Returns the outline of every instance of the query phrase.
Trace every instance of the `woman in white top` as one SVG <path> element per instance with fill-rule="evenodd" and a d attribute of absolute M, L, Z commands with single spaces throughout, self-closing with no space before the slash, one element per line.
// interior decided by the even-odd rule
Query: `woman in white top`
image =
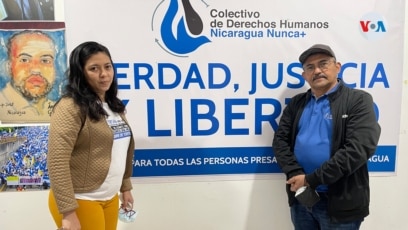
<path fill-rule="evenodd" d="M 110 53 L 106 47 L 96 42 L 85 42 L 76 47 L 72 52 L 69 59 L 68 82 L 63 97 L 55 104 L 51 118 L 49 137 L 49 150 L 47 160 L 51 185 L 49 200 L 49 209 L 58 228 L 73 230 L 116 230 L 118 218 L 119 200 L 118 191 L 122 197 L 122 208 L 131 208 L 134 202 L 131 192 L 132 187 L 130 179 L 133 167 L 134 142 L 132 132 L 125 116 L 125 106 L 117 96 L 118 87 Z"/>

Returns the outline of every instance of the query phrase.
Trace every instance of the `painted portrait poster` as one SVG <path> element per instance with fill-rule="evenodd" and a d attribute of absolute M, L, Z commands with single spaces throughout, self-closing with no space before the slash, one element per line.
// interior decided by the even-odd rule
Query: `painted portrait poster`
<path fill-rule="evenodd" d="M 0 191 L 22 191 L 31 190 L 48 189 L 50 184 L 49 181 L 47 165 L 46 165 L 48 150 L 48 141 L 49 125 L 26 125 L 24 126 L 20 126 L 0 127 Z"/>
<path fill-rule="evenodd" d="M 55 103 L 60 98 L 65 83 L 64 76 L 67 67 L 67 59 L 65 43 L 65 26 L 63 22 L 0 22 L 0 122 L 5 123 L 49 122 L 50 114 Z"/>

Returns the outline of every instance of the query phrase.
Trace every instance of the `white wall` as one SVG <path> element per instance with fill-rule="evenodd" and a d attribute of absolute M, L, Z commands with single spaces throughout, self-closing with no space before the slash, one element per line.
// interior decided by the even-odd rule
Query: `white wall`
<path fill-rule="evenodd" d="M 185 182 L 171 183 L 135 183 L 133 192 L 136 207 L 140 212 L 136 222 L 131 224 L 119 224 L 118 230 L 136 229 L 144 230 L 243 230 L 292 229 L 289 216 L 284 186 L 284 180 L 281 176 L 253 178 L 249 176 L 243 176 L 241 180 L 230 180 L 226 176 L 224 181 L 211 182 L 207 181 L 199 182 L 192 182 L 187 178 Z M 403 92 L 400 137 L 398 155 L 397 176 L 387 177 L 371 177 L 371 214 L 364 222 L 361 229 L 366 230 L 381 230 L 385 229 L 400 230 L 408 229 L 408 223 L 405 209 L 408 203 L 407 188 L 408 190 L 408 167 L 404 167 L 404 162 L 408 162 L 408 141 L 408 122 L 406 118 L 408 114 L 408 84 L 408 42 L 405 42 L 404 75 L 402 84 Z M 34 192 L 12 192 L 0 193 L 0 230 L 45 229 L 56 229 L 49 213 L 47 203 L 48 191 L 36 191 Z M 408 38 L 408 17 L 405 19 L 405 37 Z M 408 12 L 408 3 L 405 10 Z"/>

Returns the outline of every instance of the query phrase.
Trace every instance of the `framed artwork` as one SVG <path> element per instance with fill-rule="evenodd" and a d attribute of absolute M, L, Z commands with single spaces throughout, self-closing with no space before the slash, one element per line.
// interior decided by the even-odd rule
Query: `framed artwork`
<path fill-rule="evenodd" d="M 3 191 L 10 191 L 35 190 L 49 188 L 49 181 L 47 165 L 48 141 L 49 125 L 28 125 L 26 126 L 14 126 L 0 127 L 0 189 Z"/>
<path fill-rule="evenodd" d="M 61 96 L 64 85 L 65 74 L 67 63 L 67 59 L 65 43 L 65 25 L 61 22 L 0 22 L 0 119 L 1 123 L 16 123 L 49 122 L 50 114 L 55 103 Z"/>

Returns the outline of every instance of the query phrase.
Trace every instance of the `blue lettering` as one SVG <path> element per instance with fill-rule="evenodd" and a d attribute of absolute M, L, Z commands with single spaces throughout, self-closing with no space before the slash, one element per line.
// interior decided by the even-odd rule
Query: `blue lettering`
<path fill-rule="evenodd" d="M 261 74 L 262 80 L 262 84 L 268 89 L 275 89 L 282 85 L 283 77 L 283 63 L 278 63 L 278 74 L 276 82 L 271 84 L 271 83 L 268 82 L 267 77 L 267 68 L 266 63 L 262 63 L 262 76 Z"/>
<path fill-rule="evenodd" d="M 213 101 L 204 99 L 192 99 L 191 102 L 191 131 L 193 136 L 211 135 L 215 133 L 216 133 L 219 128 L 219 122 L 217 118 L 215 117 L 215 113 L 216 109 L 215 104 Z M 207 130 L 201 129 L 199 129 L 199 121 L 202 120 L 206 120 L 210 122 L 210 128 L 206 129 Z M 208 109 L 206 113 L 200 113 L 199 111 L 199 107 L 204 107 Z"/>
<path fill-rule="evenodd" d="M 201 75 L 199 71 L 196 63 L 192 63 L 186 77 L 186 80 L 184 84 L 183 89 L 188 89 L 190 84 L 193 83 L 198 83 L 200 87 L 200 89 L 205 89 L 205 88 Z"/>
<path fill-rule="evenodd" d="M 375 32 L 386 32 L 385 26 L 383 21 L 378 21 L 377 24 L 378 27 Z"/>
<path fill-rule="evenodd" d="M 381 82 L 383 83 L 385 88 L 389 88 L 389 84 L 387 78 L 384 67 L 382 63 L 378 63 L 374 71 L 373 75 L 369 84 L 368 88 L 373 88 L 375 82 Z"/>
<path fill-rule="evenodd" d="M 208 65 L 209 71 L 208 75 L 209 79 L 209 89 L 220 89 L 225 87 L 229 84 L 231 77 L 231 73 L 229 69 L 226 65 L 219 63 L 209 63 Z M 223 70 L 224 74 L 225 74 L 224 81 L 218 84 L 214 83 L 215 75 L 214 71 L 215 69 L 219 69 Z"/>
<path fill-rule="evenodd" d="M 181 72 L 177 66 L 173 64 L 167 63 L 159 63 L 158 66 L 158 73 L 159 89 L 171 89 L 175 88 L 180 84 L 181 78 Z M 166 73 L 167 74 L 164 73 L 166 69 L 169 70 L 172 70 L 172 73 L 174 73 L 174 81 L 171 83 L 165 84 L 164 81 L 165 76 L 167 77 L 171 75 L 170 74 L 168 70 Z"/>
<path fill-rule="evenodd" d="M 245 113 L 234 113 L 231 108 L 235 106 L 233 105 L 248 105 L 248 99 L 226 99 L 225 102 L 225 134 L 228 135 L 248 135 L 249 133 L 249 129 L 245 128 L 246 129 L 233 128 L 232 121 L 236 119 L 241 119 L 241 120 L 245 119 Z"/>
<path fill-rule="evenodd" d="M 289 76 L 293 77 L 298 80 L 298 82 L 297 84 L 288 82 L 287 85 L 288 88 L 295 89 L 303 87 L 305 83 L 305 81 L 301 74 L 292 71 L 293 68 L 300 68 L 302 71 L 302 65 L 299 63 L 292 63 L 288 65 L 287 72 Z"/>
<path fill-rule="evenodd" d="M 260 99 L 256 99 L 255 102 L 255 134 L 257 135 L 261 135 L 262 133 L 262 128 L 263 122 L 267 122 L 270 124 L 274 131 L 276 131 L 278 127 L 278 121 L 277 121 L 281 113 L 282 107 L 279 101 L 275 99 L 271 98 L 262 98 Z M 266 105 L 271 105 L 274 111 L 270 114 L 263 114 L 263 106 Z"/>
<path fill-rule="evenodd" d="M 153 70 L 152 66 L 146 63 L 135 63 L 134 66 L 134 73 L 135 89 L 140 89 L 140 81 L 143 80 L 144 80 L 149 88 L 150 89 L 154 89 L 154 87 L 150 79 L 151 78 L 153 74 Z M 141 70 L 144 70 L 145 74 L 142 74 L 143 71 Z"/>
<path fill-rule="evenodd" d="M 241 106 L 248 108 L 249 104 L 249 99 L 245 98 L 233 99 L 227 97 L 224 101 L 224 110 L 218 110 L 226 112 L 223 114 L 219 114 L 219 116 L 224 115 L 224 118 L 217 117 L 216 111 L 217 111 L 215 102 L 209 99 L 190 99 L 190 111 L 183 110 L 183 99 L 175 99 L 174 105 L 175 107 L 175 128 L 158 130 L 156 127 L 156 118 L 155 103 L 153 99 L 147 100 L 148 135 L 157 137 L 162 136 L 171 136 L 174 130 L 176 136 L 183 136 L 186 130 L 184 130 L 184 124 L 189 121 L 186 115 L 190 115 L 191 121 L 191 136 L 208 136 L 219 132 L 220 122 L 223 119 L 225 126 L 223 135 L 249 135 L 250 131 L 250 127 L 234 127 L 234 121 L 240 120 L 243 121 L 247 118 L 246 112 L 238 112 L 233 110 Z M 278 99 L 270 98 L 256 98 L 255 101 L 253 130 L 256 135 L 262 135 L 265 122 L 266 124 L 267 122 L 274 131 L 278 128 L 278 119 L 282 110 L 282 106 Z M 268 114 L 264 111 L 273 111 Z M 168 116 L 163 116 L 167 119 L 168 119 Z M 247 124 L 249 123 L 243 122 L 242 124 Z"/>
<path fill-rule="evenodd" d="M 375 83 L 383 83 L 384 87 L 385 88 L 389 88 L 389 85 L 384 67 L 382 63 L 377 63 L 373 72 L 371 76 L 367 72 L 367 64 L 365 63 L 361 63 L 360 76 L 360 85 L 358 86 L 356 82 L 351 83 L 345 79 L 345 74 L 346 70 L 355 69 L 357 70 L 359 66 L 358 65 L 357 63 L 350 63 L 352 62 L 343 64 L 341 69 L 338 75 L 339 78 L 343 79 L 344 83 L 351 88 L 355 88 L 357 87 L 362 88 L 366 88 L 366 79 L 370 79 L 369 84 L 367 88 L 373 88 Z M 350 74 L 350 76 L 356 76 L 356 74 Z"/>
<path fill-rule="evenodd" d="M 182 110 L 183 112 L 182 105 L 182 100 L 180 99 L 176 99 L 175 103 L 176 115 L 176 136 L 183 136 L 183 115 Z"/>
<path fill-rule="evenodd" d="M 156 130 L 155 125 L 155 109 L 154 100 L 150 99 L 148 99 L 147 102 L 147 111 L 148 129 L 148 136 L 171 136 L 171 130 Z"/>
<path fill-rule="evenodd" d="M 117 70 L 123 68 L 129 69 L 129 63 L 114 63 L 114 69 L 116 74 L 116 78 L 121 79 L 125 79 L 127 78 L 127 74 L 118 72 L 120 71 Z M 118 83 L 118 89 L 120 90 L 122 89 L 127 90 L 131 89 L 131 86 L 129 84 L 125 84 L 123 85 Z"/>
<path fill-rule="evenodd" d="M 344 83 L 351 88 L 356 88 L 356 84 L 354 83 L 355 84 L 348 83 L 346 82 L 343 76 L 344 72 L 349 68 L 353 68 L 357 69 L 357 64 L 355 63 L 346 63 L 344 64 L 343 64 L 341 69 L 338 75 L 339 78 L 343 79 Z"/>

